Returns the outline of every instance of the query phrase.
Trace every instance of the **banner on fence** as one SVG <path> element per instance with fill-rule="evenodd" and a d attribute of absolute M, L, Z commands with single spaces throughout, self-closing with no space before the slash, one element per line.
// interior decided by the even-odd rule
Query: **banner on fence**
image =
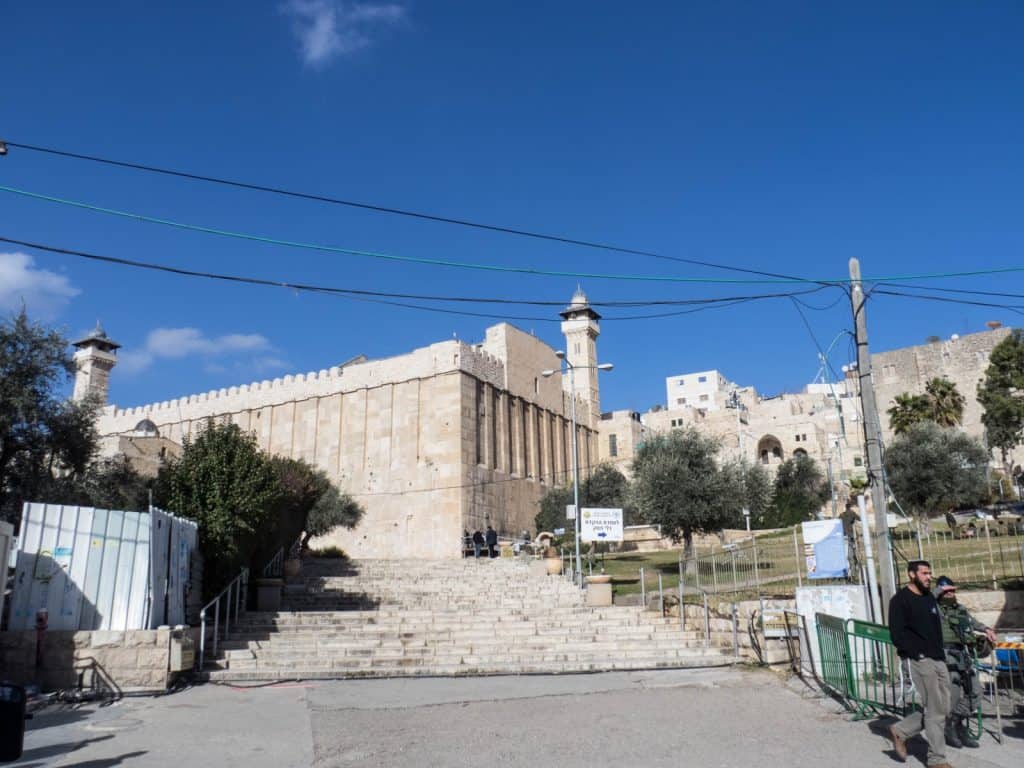
<path fill-rule="evenodd" d="M 808 579 L 843 578 L 848 576 L 849 567 L 847 553 L 847 544 L 843 532 L 842 519 L 811 521 L 802 523 L 802 530 Z"/>

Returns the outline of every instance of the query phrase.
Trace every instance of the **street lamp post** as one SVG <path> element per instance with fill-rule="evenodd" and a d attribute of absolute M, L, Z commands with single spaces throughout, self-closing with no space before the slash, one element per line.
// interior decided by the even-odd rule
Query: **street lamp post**
<path fill-rule="evenodd" d="M 575 391 L 575 370 L 592 369 L 607 371 L 613 370 L 613 364 L 607 363 L 589 366 L 574 366 L 562 350 L 558 350 L 555 354 L 566 366 L 569 372 L 571 405 L 572 437 L 572 459 L 573 489 L 575 516 L 575 555 L 577 579 L 580 586 L 582 586 L 582 572 L 580 542 L 581 517 L 579 503 L 579 474 L 577 436 L 576 396 Z M 560 371 L 550 369 L 542 371 L 542 375 L 546 378 Z"/>

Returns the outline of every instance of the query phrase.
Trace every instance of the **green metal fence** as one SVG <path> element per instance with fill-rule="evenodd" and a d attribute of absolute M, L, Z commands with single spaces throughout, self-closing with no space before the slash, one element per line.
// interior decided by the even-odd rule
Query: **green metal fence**
<path fill-rule="evenodd" d="M 843 699 L 859 718 L 884 713 L 902 714 L 912 700 L 907 688 L 900 662 L 887 627 L 883 625 L 852 619 L 845 620 L 825 614 L 818 613 L 816 619 L 823 682 Z"/>

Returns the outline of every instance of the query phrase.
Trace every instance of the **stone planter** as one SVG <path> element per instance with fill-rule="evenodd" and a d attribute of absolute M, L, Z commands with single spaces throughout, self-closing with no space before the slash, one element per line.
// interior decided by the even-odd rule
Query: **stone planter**
<path fill-rule="evenodd" d="M 275 578 L 260 578 L 256 580 L 257 602 L 257 610 L 263 612 L 275 612 L 280 610 L 282 599 L 282 594 L 283 580 Z"/>
<path fill-rule="evenodd" d="M 544 562 L 545 562 L 547 573 L 549 575 L 557 575 L 562 573 L 563 563 L 561 557 L 555 558 L 545 558 Z"/>
<path fill-rule="evenodd" d="M 593 607 L 604 607 L 613 605 L 613 596 L 611 580 L 611 576 L 607 574 L 594 574 L 585 578 L 586 587 L 585 591 L 586 595 L 586 605 Z"/>

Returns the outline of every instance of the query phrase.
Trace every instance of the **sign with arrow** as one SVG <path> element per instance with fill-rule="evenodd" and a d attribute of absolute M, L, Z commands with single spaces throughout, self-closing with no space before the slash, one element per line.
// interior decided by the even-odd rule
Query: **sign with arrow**
<path fill-rule="evenodd" d="M 623 517 L 621 508 L 589 508 L 583 507 L 581 511 L 581 542 L 623 542 Z"/>

